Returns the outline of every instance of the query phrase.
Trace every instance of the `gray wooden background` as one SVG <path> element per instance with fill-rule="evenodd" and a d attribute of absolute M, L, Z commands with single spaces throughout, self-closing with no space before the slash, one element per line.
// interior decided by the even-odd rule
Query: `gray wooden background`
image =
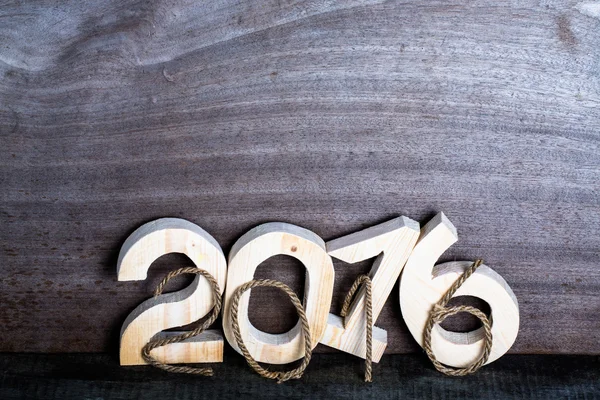
<path fill-rule="evenodd" d="M 307 227 L 328 240 L 403 214 L 424 223 L 439 211 L 444 211 L 458 228 L 459 242 L 444 255 L 444 260 L 482 258 L 509 282 L 521 303 L 521 332 L 511 352 L 600 354 L 600 1 L 541 0 L 487 1 L 180 1 L 71 1 L 1 1 L 0 15 L 0 351 L 63 352 L 116 351 L 120 326 L 128 313 L 147 296 L 164 273 L 187 262 L 180 256 L 168 255 L 156 261 L 146 282 L 116 282 L 116 256 L 125 238 L 142 223 L 164 216 L 185 217 L 211 232 L 227 253 L 235 240 L 252 227 L 265 221 L 284 221 Z M 293 309 L 272 290 L 254 291 L 251 320 L 261 329 L 280 333 L 295 321 Z M 401 319 L 397 286 L 376 325 L 388 330 L 391 354 L 418 350 Z M 260 266 L 257 276 L 278 278 L 302 290 L 303 267 L 281 256 Z M 339 311 L 343 296 L 358 273 L 369 269 L 369 262 L 351 266 L 336 262 L 336 285 L 332 311 Z M 467 329 L 472 320 L 458 321 L 455 329 Z M 171 289 L 187 284 L 183 279 Z"/>

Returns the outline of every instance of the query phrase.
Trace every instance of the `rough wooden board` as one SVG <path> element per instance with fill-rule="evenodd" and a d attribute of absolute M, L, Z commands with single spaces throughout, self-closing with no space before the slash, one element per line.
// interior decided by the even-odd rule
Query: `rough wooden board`
<path fill-rule="evenodd" d="M 152 294 L 152 288 L 177 258 L 161 258 L 144 282 L 117 283 L 115 269 L 119 247 L 130 233 L 143 223 L 162 216 L 183 217 L 201 226 L 217 239 L 226 253 L 245 231 L 265 221 L 283 221 L 307 227 L 327 241 L 403 214 L 422 223 L 443 210 L 457 227 L 460 239 L 441 260 L 481 258 L 508 281 L 520 301 L 521 328 L 513 353 L 600 353 L 600 45 L 600 20 L 586 1 L 513 1 L 401 2 L 240 1 L 176 2 L 46 2 L 44 7 L 27 2 L 5 2 L 0 9 L 0 255 L 0 351 L 117 351 L 119 328 L 130 310 Z M 389 353 L 418 350 L 403 324 L 395 290 L 376 323 L 388 332 Z M 284 300 L 276 311 L 258 307 L 250 317 L 261 330 L 287 331 L 297 318 Z M 338 313 L 346 291 L 360 272 L 367 272 L 370 263 L 342 267 L 337 263 L 332 312 Z M 302 293 L 303 270 L 290 263 L 275 278 L 291 283 Z M 258 304 L 272 304 L 278 296 L 265 289 L 252 296 Z"/>
<path fill-rule="evenodd" d="M 0 354 L 0 397 L 5 400 L 20 399 L 80 399 L 84 398 L 121 399 L 143 398 L 148 400 L 169 398 L 186 399 L 224 399 L 234 398 L 291 399 L 323 398 L 334 399 L 490 399 L 600 399 L 600 358 L 591 356 L 523 355 L 508 355 L 478 371 L 476 375 L 460 378 L 444 376 L 435 370 L 424 355 L 390 355 L 374 366 L 373 383 L 368 384 L 363 381 L 363 360 L 347 354 L 319 354 L 314 356 L 301 380 L 292 380 L 279 385 L 254 373 L 239 354 L 226 355 L 224 363 L 214 364 L 215 376 L 210 378 L 168 373 L 149 367 L 119 367 L 116 357 L 98 354 L 46 355 Z"/>

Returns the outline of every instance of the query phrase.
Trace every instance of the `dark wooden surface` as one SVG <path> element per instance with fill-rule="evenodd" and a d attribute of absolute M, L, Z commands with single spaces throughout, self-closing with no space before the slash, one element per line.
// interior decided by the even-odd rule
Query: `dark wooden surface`
<path fill-rule="evenodd" d="M 573 1 L 306 1 L 75 1 L 38 3 L 7 1 L 0 10 L 0 351 L 53 352 L 116 352 L 120 323 L 150 292 L 163 273 L 186 262 L 172 255 L 158 260 L 146 282 L 117 283 L 116 258 L 124 239 L 142 223 L 165 215 L 193 220 L 215 236 L 226 252 L 247 229 L 266 221 L 284 221 L 307 227 L 328 240 L 403 214 L 424 223 L 437 212 L 444 210 L 457 227 L 460 241 L 444 255 L 444 260 L 482 258 L 510 283 L 520 302 L 521 330 L 512 353 L 600 353 L 600 20 L 592 3 Z M 273 291 L 255 291 L 251 318 L 260 329 L 282 331 L 294 324 L 295 314 Z M 417 350 L 402 321 L 395 289 L 377 324 L 389 331 L 389 353 L 403 353 Z M 271 260 L 257 274 L 280 279 L 302 289 L 303 268 L 287 260 Z M 368 269 L 368 263 L 350 266 L 336 262 L 335 312 L 356 275 Z"/>
<path fill-rule="evenodd" d="M 22 399 L 152 399 L 227 399 L 231 398 L 292 399 L 510 399 L 584 399 L 589 400 L 600 399 L 600 358 L 591 356 L 561 356 L 551 355 L 539 356 L 508 355 L 468 377 L 447 377 L 435 371 L 424 355 L 392 355 L 384 357 L 380 363 L 374 367 L 372 384 L 363 382 L 363 362 L 355 357 L 342 354 L 315 355 L 302 378 L 279 384 L 261 377 L 252 371 L 241 356 L 234 354 L 226 357 L 226 363 L 214 366 L 215 376 L 210 378 L 168 373 L 147 366 L 135 367 L 120 367 L 115 357 L 98 354 L 44 355 L 1 354 L 0 359 L 0 396 L 3 400 Z"/>

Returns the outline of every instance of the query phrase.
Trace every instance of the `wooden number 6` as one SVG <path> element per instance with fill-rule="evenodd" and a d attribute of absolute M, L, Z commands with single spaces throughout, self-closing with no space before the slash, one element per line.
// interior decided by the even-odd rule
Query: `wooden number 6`
<path fill-rule="evenodd" d="M 223 326 L 226 337 L 229 343 L 236 351 L 241 352 L 235 340 L 232 327 L 230 310 L 233 294 L 238 287 L 253 279 L 254 273 L 259 264 L 274 255 L 283 254 L 293 257 L 302 262 L 307 269 L 304 300 L 303 304 L 310 327 L 313 349 L 324 334 L 332 296 L 334 276 L 333 262 L 325 250 L 325 244 L 319 236 L 309 230 L 290 224 L 274 222 L 261 225 L 244 234 L 234 245 L 229 256 L 228 284 L 224 303 Z M 299 323 L 288 332 L 281 334 L 270 334 L 259 330 L 250 323 L 247 312 L 251 290 L 243 294 L 239 303 L 240 331 L 249 352 L 256 361 L 274 364 L 283 364 L 292 362 L 304 357 L 304 346 Z"/>
<path fill-rule="evenodd" d="M 457 279 L 473 263 L 466 261 L 444 263 L 434 267 L 435 261 L 458 239 L 456 229 L 443 213 L 439 213 L 426 225 L 422 228 L 420 238 L 406 264 L 400 283 L 400 303 L 403 317 L 412 335 L 419 344 L 423 347 L 423 333 L 431 310 L 434 304 L 438 302 Z M 494 361 L 506 353 L 515 341 L 519 326 L 519 312 L 516 297 L 507 283 L 500 275 L 485 265 L 481 265 L 456 292 L 455 296 L 475 296 L 487 302 L 491 308 L 493 344 L 487 363 Z M 437 324 L 432 331 L 432 349 L 438 361 L 449 366 L 463 368 L 475 362 L 481 355 L 484 344 L 482 328 L 466 333 L 449 332 Z"/>
<path fill-rule="evenodd" d="M 118 267 L 118 281 L 144 280 L 151 264 L 162 255 L 170 253 L 182 253 L 188 256 L 196 266 L 209 272 L 217 281 L 222 292 L 225 288 L 227 268 L 224 255 L 219 245 L 213 237 L 196 225 L 186 220 L 173 218 L 162 218 L 143 225 L 127 238 L 119 254 Z M 166 329 L 186 325 L 202 318 L 213 308 L 212 288 L 206 279 L 197 275 L 194 281 L 187 287 L 179 291 L 162 295 L 145 301 L 132 311 L 125 321 L 121 330 L 120 357 L 121 365 L 135 365 L 146 364 L 141 355 L 142 347 L 156 334 L 162 336 L 179 334 L 179 332 L 160 332 Z M 220 332 L 208 329 L 200 335 L 179 343 L 175 343 L 153 349 L 150 354 L 160 361 L 169 364 L 179 363 L 222 362 L 223 352 L 223 338 Z"/>

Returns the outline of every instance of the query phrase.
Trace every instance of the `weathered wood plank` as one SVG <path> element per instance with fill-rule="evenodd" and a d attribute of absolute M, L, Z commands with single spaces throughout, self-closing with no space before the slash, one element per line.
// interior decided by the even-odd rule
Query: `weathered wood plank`
<path fill-rule="evenodd" d="M 0 359 L 0 396 L 6 400 L 27 398 L 54 399 L 106 398 L 113 399 L 145 398 L 150 400 L 171 397 L 181 399 L 259 397 L 263 399 L 295 399 L 318 398 L 349 399 L 448 399 L 575 399 L 600 399 L 600 358 L 591 356 L 523 355 L 509 355 L 479 370 L 476 375 L 460 378 L 444 376 L 435 370 L 424 355 L 390 355 L 374 366 L 374 383 L 364 384 L 362 377 L 363 364 L 358 358 L 345 354 L 316 354 L 301 380 L 291 380 L 280 385 L 261 377 L 250 369 L 239 354 L 227 355 L 225 363 L 214 364 L 215 376 L 211 378 L 168 373 L 146 366 L 121 368 L 116 358 L 101 354 L 47 355 L 1 354 Z"/>
<path fill-rule="evenodd" d="M 593 1 L 474 1 L 441 2 L 321 1 L 97 2 L 87 0 L 55 3 L 5 2 L 0 9 L 0 336 L 0 351 L 116 351 L 119 328 L 129 311 L 150 295 L 154 283 L 180 258 L 166 257 L 157 262 L 146 282 L 116 282 L 117 253 L 126 236 L 143 223 L 162 216 L 184 217 L 201 226 L 217 239 L 225 251 L 248 229 L 265 221 L 284 221 L 306 227 L 329 240 L 402 214 L 422 222 L 443 210 L 458 228 L 459 240 L 441 260 L 482 258 L 508 281 L 520 301 L 521 329 L 513 353 L 600 353 L 600 343 L 600 61 L 600 21 Z M 278 294 L 267 290 L 255 293 L 252 319 L 261 330 L 280 331 L 291 326 L 296 317 L 285 301 L 274 312 L 265 308 Z M 388 331 L 389 352 L 410 352 L 417 348 L 402 321 L 395 291 L 384 308 L 376 325 Z M 333 311 L 337 313 L 344 295 L 358 272 L 368 271 L 368 263 L 344 267 L 337 261 Z M 297 264 L 288 264 L 274 277 L 301 288 L 303 277 Z"/>

